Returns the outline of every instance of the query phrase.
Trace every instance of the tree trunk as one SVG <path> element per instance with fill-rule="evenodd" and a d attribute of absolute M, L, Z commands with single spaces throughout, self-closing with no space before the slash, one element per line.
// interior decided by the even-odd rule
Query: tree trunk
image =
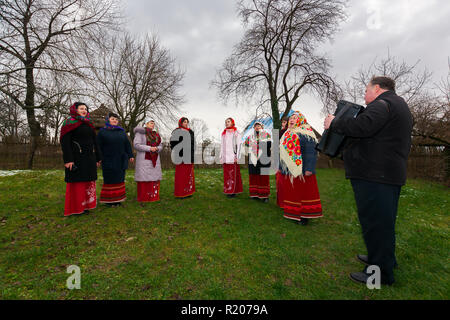
<path fill-rule="evenodd" d="M 274 98 L 272 94 L 271 97 L 271 106 L 272 112 L 273 128 L 276 129 L 280 130 L 281 128 L 281 124 L 279 112 L 278 103 L 276 96 Z"/>
<path fill-rule="evenodd" d="M 37 149 L 40 135 L 40 126 L 38 121 L 36 120 L 35 113 L 34 109 L 27 109 L 27 117 L 28 123 L 30 130 L 30 150 L 28 158 L 28 169 L 32 170 L 33 166 L 34 156 Z"/>
<path fill-rule="evenodd" d="M 34 156 L 38 146 L 38 143 L 41 131 L 39 122 L 36 120 L 35 109 L 35 87 L 33 70 L 35 65 L 31 64 L 26 67 L 26 82 L 27 86 L 26 93 L 25 103 L 27 118 L 28 123 L 30 131 L 30 151 L 28 159 L 28 169 L 32 170 L 33 164 Z"/>

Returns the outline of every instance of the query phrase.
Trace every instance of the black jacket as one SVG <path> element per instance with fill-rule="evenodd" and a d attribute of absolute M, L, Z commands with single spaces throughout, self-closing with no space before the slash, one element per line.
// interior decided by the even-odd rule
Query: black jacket
<path fill-rule="evenodd" d="M 190 128 L 189 130 L 190 137 L 191 155 L 191 159 L 190 163 L 183 162 L 183 163 L 188 164 L 194 164 L 195 141 L 194 133 Z M 172 133 L 170 141 L 170 145 L 171 149 L 175 148 L 179 143 L 183 142 L 183 136 L 182 136 L 177 139 L 174 137 L 174 133 L 178 132 L 178 130 L 183 130 L 185 129 L 177 128 Z M 179 155 L 182 159 L 183 155 L 183 150 L 179 151 Z"/>
<path fill-rule="evenodd" d="M 407 103 L 392 91 L 387 91 L 376 98 L 358 117 L 333 121 L 330 129 L 351 138 L 343 153 L 344 164 L 347 178 L 352 179 L 361 179 L 374 182 L 397 185 L 405 185 L 406 178 L 407 161 L 411 146 L 411 136 L 413 120 Z"/>
<path fill-rule="evenodd" d="M 117 129 L 106 130 L 102 128 L 97 135 L 97 141 L 103 157 L 102 165 L 103 173 L 104 183 L 109 184 L 115 184 L 124 182 L 124 172 L 128 167 L 129 159 L 134 157 L 129 139 L 127 135 L 123 130 Z"/>
<path fill-rule="evenodd" d="M 84 123 L 82 125 L 64 135 L 61 141 L 61 145 L 63 153 L 63 157 L 64 163 L 74 162 L 76 168 L 71 170 L 65 168 L 65 182 L 84 182 L 97 180 L 97 169 L 96 162 L 103 160 L 97 143 L 95 131 L 91 127 Z"/>

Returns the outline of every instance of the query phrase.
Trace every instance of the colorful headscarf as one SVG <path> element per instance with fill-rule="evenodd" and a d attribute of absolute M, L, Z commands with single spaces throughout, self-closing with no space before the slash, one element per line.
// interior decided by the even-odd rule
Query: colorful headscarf
<path fill-rule="evenodd" d="M 161 138 L 159 134 L 156 130 L 151 130 L 150 128 L 146 127 L 145 126 L 146 134 L 146 145 L 152 147 L 158 147 L 161 143 Z M 146 152 L 145 155 L 145 159 L 147 160 L 151 160 L 153 164 L 154 168 L 156 166 L 156 162 L 159 156 L 158 152 Z"/>
<path fill-rule="evenodd" d="M 189 122 L 188 118 L 184 117 L 183 117 L 179 119 L 178 124 L 178 128 L 184 129 L 190 131 L 190 129 L 188 128 L 183 127 L 182 124 L 185 120 L 188 120 Z"/>
<path fill-rule="evenodd" d="M 282 166 L 287 168 L 291 176 L 296 177 L 303 175 L 303 162 L 301 149 L 300 142 L 300 136 L 304 136 L 317 142 L 316 136 L 311 126 L 307 123 L 306 119 L 302 113 L 295 111 L 291 116 L 297 115 L 298 119 L 296 123 L 293 128 L 288 128 L 284 134 L 281 140 L 280 145 L 280 159 Z"/>
<path fill-rule="evenodd" d="M 83 117 L 78 114 L 77 110 L 78 106 L 82 105 L 86 105 L 87 108 L 86 104 L 79 102 L 75 102 L 70 108 L 70 117 L 65 120 L 63 124 L 61 129 L 60 140 L 61 141 L 64 135 L 74 130 L 84 123 L 88 124 L 94 131 L 95 129 L 94 125 L 90 117 L 89 111 L 85 117 Z"/>
<path fill-rule="evenodd" d="M 110 113 L 105 117 L 105 127 L 100 129 L 103 130 L 116 130 L 116 129 L 120 130 L 125 131 L 122 127 L 118 126 L 114 126 L 110 124 L 110 118 L 113 117 L 119 118 L 118 117 L 118 116 L 114 114 Z"/>
<path fill-rule="evenodd" d="M 268 132 L 264 130 L 264 127 L 262 123 L 258 121 L 254 123 L 254 128 L 257 124 L 261 125 L 262 129 L 258 133 L 255 129 L 252 134 L 247 137 L 244 143 L 245 149 L 248 150 L 249 156 L 249 161 L 254 165 L 256 165 L 258 160 L 261 156 L 263 151 L 259 146 L 261 142 L 271 141 L 271 136 Z"/>
<path fill-rule="evenodd" d="M 232 127 L 228 128 L 227 126 L 222 133 L 222 135 L 225 135 L 228 129 L 229 130 L 233 130 L 234 132 L 237 131 L 237 128 L 236 128 L 234 119 L 230 118 L 225 119 L 228 120 L 228 119 L 231 120 L 232 124 Z"/>

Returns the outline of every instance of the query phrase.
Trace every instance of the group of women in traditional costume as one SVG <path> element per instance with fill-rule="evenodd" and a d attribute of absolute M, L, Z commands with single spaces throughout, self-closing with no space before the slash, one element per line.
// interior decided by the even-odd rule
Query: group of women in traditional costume
<path fill-rule="evenodd" d="M 96 189 L 97 169 L 101 164 L 104 179 L 100 195 L 100 203 L 113 207 L 118 206 L 126 200 L 125 177 L 129 162 L 135 162 L 131 144 L 125 131 L 119 124 L 119 116 L 110 112 L 105 119 L 105 126 L 96 134 L 94 125 L 91 119 L 87 105 L 78 101 L 70 107 L 70 117 L 63 123 L 60 139 L 65 169 L 66 194 L 64 216 L 86 214 L 97 207 Z M 155 129 L 155 120 L 148 118 L 145 122 L 145 127 L 134 128 L 135 137 L 133 141 L 133 145 L 136 152 L 135 181 L 137 182 L 137 201 L 141 203 L 160 201 L 160 183 L 162 176 L 160 154 L 163 148 L 162 138 Z M 176 166 L 174 195 L 178 198 L 185 198 L 193 195 L 195 188 L 193 161 L 194 149 L 194 132 L 188 128 L 189 119 L 183 118 L 179 122 L 179 127 L 175 130 L 185 130 L 189 133 L 192 159 Z M 171 144 L 173 149 L 182 139 Z"/>
<path fill-rule="evenodd" d="M 70 117 L 65 121 L 61 130 L 61 143 L 65 168 L 66 196 L 64 216 L 88 213 L 97 206 L 96 191 L 97 169 L 101 164 L 104 179 L 99 201 L 109 206 L 119 206 L 126 199 L 125 178 L 128 163 L 135 161 L 130 142 L 123 128 L 119 126 L 119 116 L 113 113 L 107 115 L 104 128 L 96 135 L 86 104 L 78 102 L 70 107 Z M 282 119 L 282 128 L 280 136 L 280 165 L 276 175 L 277 197 L 277 205 L 283 209 L 285 218 L 297 221 L 304 225 L 312 218 L 322 217 L 322 210 L 315 172 L 317 154 L 315 148 L 317 139 L 312 128 L 300 112 L 296 112 L 288 119 Z M 223 166 L 224 194 L 231 198 L 243 192 L 243 185 L 238 161 L 242 151 L 248 156 L 249 184 L 249 193 L 251 198 L 268 202 L 270 194 L 270 177 L 272 138 L 261 122 L 255 122 L 251 133 L 241 145 L 241 135 L 231 117 L 225 120 L 226 127 L 222 133 L 220 158 Z M 162 176 L 160 154 L 163 148 L 162 138 L 155 129 L 155 121 L 147 117 L 144 127 L 135 128 L 133 144 L 136 153 L 135 180 L 137 184 L 137 201 L 141 203 L 160 201 L 160 183 Z M 178 126 L 172 133 L 170 144 L 173 151 L 179 150 L 177 154 L 172 154 L 172 160 L 176 159 L 174 197 L 181 199 L 187 198 L 195 194 L 194 158 L 195 144 L 194 133 L 189 127 L 189 120 L 184 117 L 178 121 Z M 180 143 L 191 148 L 177 148 Z M 183 151 L 191 153 L 184 155 Z"/>
<path fill-rule="evenodd" d="M 315 172 L 317 153 L 315 149 L 317 139 L 312 128 L 300 112 L 294 112 L 290 118 L 283 118 L 280 133 L 280 162 L 279 169 L 276 174 L 277 204 L 284 212 L 284 217 L 298 222 L 305 226 L 310 219 L 322 217 L 322 209 Z M 253 132 L 245 139 L 242 150 L 240 144 L 241 136 L 236 127 L 233 119 L 229 118 L 226 121 L 226 129 L 222 132 L 221 159 L 223 164 L 224 192 L 227 196 L 232 197 L 242 192 L 242 181 L 238 161 L 241 149 L 248 158 L 249 182 L 249 194 L 252 199 L 260 199 L 268 203 L 270 192 L 270 176 L 268 171 L 271 166 L 271 150 L 273 141 L 270 133 L 264 130 L 263 124 L 257 121 L 253 125 Z"/>

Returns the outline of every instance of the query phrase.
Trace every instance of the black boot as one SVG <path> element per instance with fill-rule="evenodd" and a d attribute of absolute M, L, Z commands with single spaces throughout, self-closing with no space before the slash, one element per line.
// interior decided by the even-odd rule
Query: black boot
<path fill-rule="evenodd" d="M 301 225 L 306 226 L 308 224 L 309 220 L 310 219 L 305 218 L 301 218 L 300 223 Z"/>

